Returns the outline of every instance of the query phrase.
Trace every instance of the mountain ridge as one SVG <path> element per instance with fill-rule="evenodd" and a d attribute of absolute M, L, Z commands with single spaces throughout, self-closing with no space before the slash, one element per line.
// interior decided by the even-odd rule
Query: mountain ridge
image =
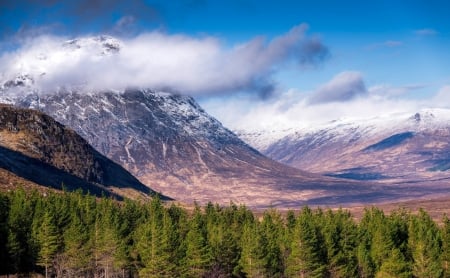
<path fill-rule="evenodd" d="M 17 108 L 9 105 L 0 105 L 0 146 L 1 168 L 41 185 L 46 185 L 58 189 L 62 189 L 63 184 L 69 189 L 81 188 L 99 196 L 103 194 L 118 196 L 127 191 L 132 190 L 144 195 L 150 195 L 155 194 L 152 190 L 142 184 L 122 168 L 97 152 L 83 139 L 72 130 L 67 128 L 46 115 L 34 110 Z"/>
<path fill-rule="evenodd" d="M 335 121 L 310 128 L 301 128 L 269 133 L 263 131 L 250 133 L 240 132 L 240 137 L 245 141 L 273 159 L 294 167 L 318 173 L 340 177 L 358 176 L 365 177 L 370 180 L 378 180 L 382 182 L 389 182 L 413 180 L 417 181 L 445 177 L 449 174 L 437 169 L 446 169 L 449 159 L 446 153 L 449 149 L 448 141 L 450 134 L 450 110 L 427 108 L 414 113 L 401 113 L 381 116 L 369 119 L 347 119 Z"/>

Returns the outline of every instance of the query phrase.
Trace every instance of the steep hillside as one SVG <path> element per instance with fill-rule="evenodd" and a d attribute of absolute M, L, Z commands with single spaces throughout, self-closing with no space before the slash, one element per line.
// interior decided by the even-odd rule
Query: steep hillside
<path fill-rule="evenodd" d="M 239 138 L 202 110 L 191 97 L 155 92 L 148 90 L 129 90 L 122 93 L 112 92 L 99 92 L 90 94 L 73 92 L 62 92 L 40 96 L 35 94 L 16 99 L 15 105 L 40 109 L 53 116 L 61 122 L 73 128 L 98 150 L 133 173 L 144 183 L 161 192 L 178 200 L 189 202 L 196 200 L 202 202 L 213 201 L 227 204 L 230 200 L 251 205 L 290 204 L 301 204 L 311 199 L 342 194 L 353 184 L 307 173 L 283 165 L 267 158 L 243 142 Z M 373 190 L 367 187 L 360 192 Z"/>
<path fill-rule="evenodd" d="M 72 130 L 65 127 L 46 115 L 40 112 L 28 109 L 20 109 L 5 105 L 0 105 L 0 167 L 20 177 L 38 184 L 60 189 L 64 186 L 70 189 L 80 188 L 95 194 L 131 195 L 147 195 L 154 192 L 142 184 L 122 168 L 97 152 L 83 139 Z"/>

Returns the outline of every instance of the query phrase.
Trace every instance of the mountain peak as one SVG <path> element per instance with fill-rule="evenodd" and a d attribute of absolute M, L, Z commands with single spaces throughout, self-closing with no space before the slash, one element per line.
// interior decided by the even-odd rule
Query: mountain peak
<path fill-rule="evenodd" d="M 30 92 L 41 93 L 48 90 L 55 90 L 59 88 L 79 88 L 87 85 L 85 78 L 83 73 L 77 71 L 79 64 L 84 63 L 86 72 L 91 67 L 99 66 L 103 67 L 107 66 L 107 61 L 122 50 L 124 43 L 120 40 L 114 37 L 106 35 L 90 36 L 77 38 L 64 41 L 56 41 L 48 40 L 22 51 L 20 55 L 10 55 L 9 60 L 14 66 L 6 69 L 0 75 L 0 92 L 4 95 L 21 94 L 25 92 Z"/>
<path fill-rule="evenodd" d="M 97 36 L 85 37 L 68 40 L 62 43 L 62 47 L 70 51 L 75 51 L 84 49 L 88 48 L 94 50 L 94 53 L 98 55 L 110 55 L 119 52 L 123 46 L 123 42 L 117 38 L 107 35 L 101 35 Z"/>

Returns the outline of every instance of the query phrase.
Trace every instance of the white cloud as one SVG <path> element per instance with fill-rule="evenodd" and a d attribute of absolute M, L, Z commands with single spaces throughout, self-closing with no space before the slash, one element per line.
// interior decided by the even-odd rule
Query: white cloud
<path fill-rule="evenodd" d="M 193 37 L 185 35 L 170 35 L 159 32 L 144 33 L 136 37 L 122 40 L 120 51 L 104 55 L 103 45 L 94 38 L 82 38 L 72 45 L 61 43 L 68 38 L 43 36 L 27 41 L 18 50 L 4 54 L 0 59 L 0 71 L 3 76 L 12 78 L 19 73 L 31 74 L 36 77 L 36 84 L 45 90 L 52 90 L 60 86 L 71 86 L 86 85 L 93 89 L 122 89 L 128 86 L 148 87 L 155 89 L 166 89 L 191 94 L 211 94 L 244 89 L 254 90 L 270 88 L 272 74 L 282 65 L 294 60 L 304 63 L 318 62 L 327 52 L 326 47 L 317 39 L 306 36 L 307 25 L 301 24 L 293 28 L 286 33 L 268 41 L 261 36 L 230 48 L 225 47 L 216 37 Z"/>
<path fill-rule="evenodd" d="M 347 101 L 359 96 L 366 94 L 367 92 L 362 75 L 358 72 L 347 71 L 338 74 L 334 78 L 324 85 L 318 89 L 310 96 L 309 101 L 312 104 L 332 102 L 338 102 Z"/>
<path fill-rule="evenodd" d="M 369 88 L 368 91 L 370 94 L 375 95 L 382 97 L 385 96 L 396 97 L 405 95 L 413 91 L 425 88 L 427 86 L 423 84 L 413 84 L 401 86 L 394 86 L 387 84 L 379 84 L 381 85 L 376 85 Z"/>
<path fill-rule="evenodd" d="M 439 107 L 446 107 L 450 106 L 450 85 L 445 85 L 447 86 L 443 86 L 434 97 L 433 97 L 431 101 L 432 105 Z"/>
<path fill-rule="evenodd" d="M 304 92 L 292 89 L 280 94 L 268 101 L 258 101 L 253 98 L 240 96 L 236 97 L 223 98 L 219 100 L 211 99 L 201 102 L 205 109 L 224 123 L 227 127 L 237 130 L 275 130 L 294 127 L 310 126 L 344 118 L 369 118 L 396 113 L 415 113 L 423 108 L 436 107 L 450 108 L 450 86 L 442 87 L 432 98 L 414 98 L 409 96 L 408 92 L 425 87 L 422 85 L 408 85 L 395 87 L 388 85 L 378 85 L 372 86 L 361 94 L 343 94 L 338 92 L 353 91 L 346 88 L 363 88 L 364 80 L 359 72 L 344 72 L 337 75 L 314 92 Z M 310 99 L 320 95 L 325 101 L 311 103 Z M 326 96 L 339 100 L 330 102 Z M 333 94 L 333 88 L 339 93 Z M 356 97 L 347 98 L 348 95 Z"/>

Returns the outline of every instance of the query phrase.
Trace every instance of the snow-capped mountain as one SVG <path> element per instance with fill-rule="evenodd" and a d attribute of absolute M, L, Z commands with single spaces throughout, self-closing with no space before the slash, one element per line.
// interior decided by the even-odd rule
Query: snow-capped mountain
<path fill-rule="evenodd" d="M 307 173 L 284 165 L 267 158 L 243 142 L 234 134 L 200 108 L 196 102 L 190 97 L 145 90 L 128 90 L 124 92 L 101 92 L 90 94 L 83 94 L 75 92 L 61 92 L 54 94 L 39 95 L 33 94 L 15 99 L 15 105 L 44 111 L 75 130 L 100 152 L 126 168 L 145 184 L 163 194 L 181 201 L 191 202 L 195 200 L 202 202 L 212 201 L 226 204 L 231 200 L 253 206 L 267 206 L 271 204 L 302 204 L 318 196 L 325 197 L 343 193 L 354 184 Z M 357 192 L 373 191 L 370 186 Z"/>
<path fill-rule="evenodd" d="M 31 47 L 17 54 L 4 58 L 10 66 L 0 73 L 0 89 L 4 101 L 9 96 L 26 91 L 29 92 L 42 93 L 49 89 L 54 90 L 62 87 L 66 89 L 71 88 L 79 89 L 88 86 L 83 79 L 83 73 L 70 72 L 70 68 L 76 68 L 81 62 L 85 66 L 94 66 L 99 63 L 103 65 L 116 54 L 120 52 L 124 44 L 119 40 L 109 36 L 94 36 L 68 40 L 61 42 L 56 42 L 51 39 L 42 38 L 38 47 Z M 84 72 L 89 74 L 89 70 L 87 67 Z M 64 71 L 69 68 L 68 74 Z"/>
<path fill-rule="evenodd" d="M 341 119 L 322 125 L 277 131 L 239 132 L 240 138 L 271 158 L 291 166 L 313 172 L 339 177 L 363 180 L 395 181 L 416 180 L 425 180 L 450 177 L 450 159 L 450 110 L 444 109 L 423 109 L 416 113 L 391 114 L 369 119 Z"/>
<path fill-rule="evenodd" d="M 14 56 L 18 66 L 1 74 L 0 101 L 22 107 L 38 109 L 50 115 L 60 122 L 72 128 L 84 138 L 101 153 L 127 169 L 146 185 L 180 201 L 191 201 L 228 203 L 230 200 L 252 206 L 280 205 L 285 206 L 302 204 L 316 198 L 333 200 L 337 196 L 342 196 L 348 201 L 355 201 L 348 197 L 347 191 L 355 184 L 308 173 L 291 168 L 267 158 L 246 144 L 214 118 L 210 116 L 190 97 L 144 89 L 93 89 L 89 84 L 64 82 L 56 86 L 45 86 L 59 71 L 77 63 L 80 59 L 98 61 L 113 59 L 124 47 L 121 42 L 109 37 L 94 37 L 67 41 L 54 45 L 38 47 L 36 51 L 28 51 L 25 57 Z M 364 192 L 372 192 L 375 188 L 367 187 L 354 192 L 358 195 Z M 73 78 L 78 81 L 83 79 Z"/>
<path fill-rule="evenodd" d="M 401 186 L 389 187 L 369 182 L 364 183 L 309 173 L 284 165 L 266 157 L 245 143 L 218 121 L 206 113 L 191 97 L 140 88 L 99 88 L 103 80 L 124 78 L 120 76 L 102 76 L 98 74 L 98 66 L 117 65 L 117 61 L 110 63 L 127 47 L 112 37 L 94 37 L 67 41 L 59 44 L 44 45 L 13 58 L 17 66 L 0 74 L 0 101 L 22 107 L 37 109 L 48 114 L 76 131 L 101 153 L 121 165 L 137 177 L 143 183 L 167 196 L 190 203 L 195 200 L 203 203 L 209 201 L 225 204 L 232 201 L 254 207 L 280 206 L 287 207 L 307 204 L 335 204 L 377 202 L 400 198 L 397 193 Z M 436 186 L 435 190 L 417 188 L 409 193 L 408 197 L 426 196 L 442 192 L 442 188 Z M 93 86 L 96 81 L 89 77 L 90 70 L 96 70 L 96 77 L 102 78 Z M 126 84 L 126 80 L 120 80 L 109 84 Z M 83 67 L 76 66 L 82 59 Z"/>

